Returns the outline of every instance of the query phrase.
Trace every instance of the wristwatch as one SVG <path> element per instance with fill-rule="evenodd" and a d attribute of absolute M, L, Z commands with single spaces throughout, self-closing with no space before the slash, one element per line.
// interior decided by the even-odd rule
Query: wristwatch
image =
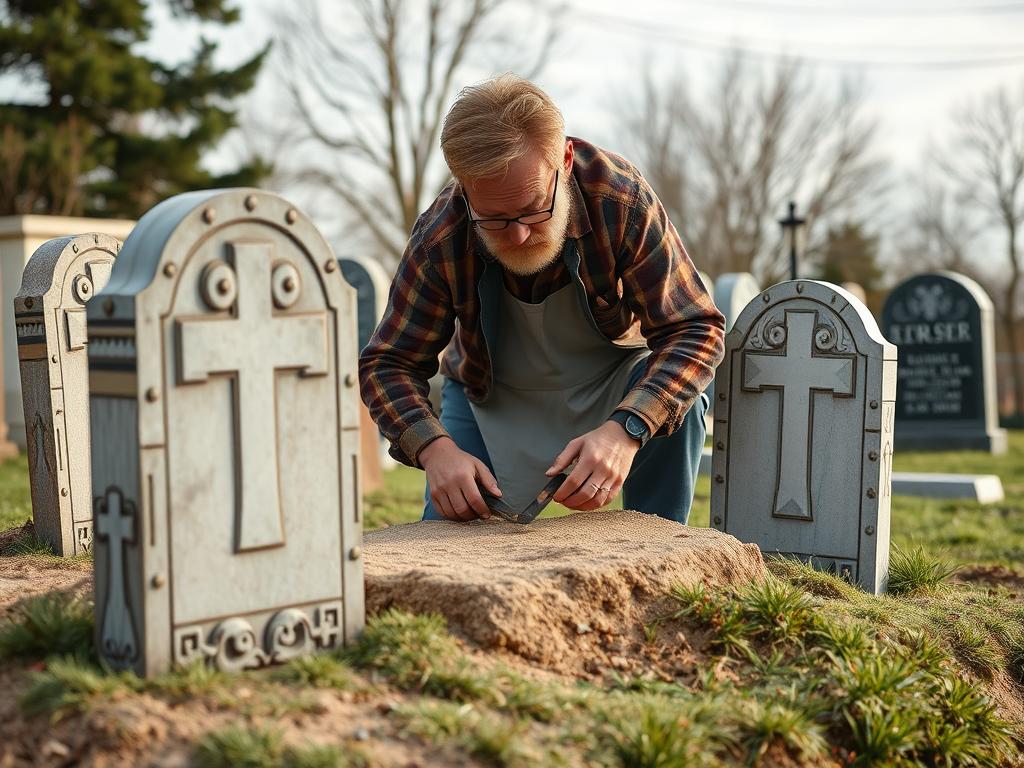
<path fill-rule="evenodd" d="M 619 423 L 630 437 L 638 441 L 642 449 L 650 437 L 649 429 L 645 421 L 635 414 L 622 410 L 617 410 L 610 416 L 609 420 Z"/>

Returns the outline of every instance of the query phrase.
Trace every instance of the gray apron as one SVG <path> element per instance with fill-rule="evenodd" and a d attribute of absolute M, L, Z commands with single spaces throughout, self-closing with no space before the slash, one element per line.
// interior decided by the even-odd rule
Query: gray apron
<path fill-rule="evenodd" d="M 484 403 L 470 403 L 505 501 L 518 511 L 531 502 L 549 479 L 544 474 L 569 441 L 602 425 L 622 400 L 632 369 L 651 353 L 647 347 L 619 347 L 602 335 L 591 315 L 582 282 L 578 275 L 579 256 L 571 240 L 566 246 L 565 257 L 573 278 L 569 285 L 551 294 L 540 305 L 523 302 L 511 295 L 492 275 L 489 296 L 480 293 L 494 377 L 491 393 Z"/>

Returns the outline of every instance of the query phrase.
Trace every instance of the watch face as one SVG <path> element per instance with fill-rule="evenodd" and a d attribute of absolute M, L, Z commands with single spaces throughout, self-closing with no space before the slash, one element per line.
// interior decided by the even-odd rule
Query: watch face
<path fill-rule="evenodd" d="M 630 414 L 627 418 L 624 426 L 629 435 L 638 438 L 642 436 L 646 429 L 646 426 L 642 420 L 634 414 Z"/>

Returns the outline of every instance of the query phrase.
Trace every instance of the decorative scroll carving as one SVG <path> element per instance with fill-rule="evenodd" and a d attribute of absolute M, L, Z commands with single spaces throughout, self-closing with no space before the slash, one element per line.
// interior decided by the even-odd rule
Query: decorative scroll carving
<path fill-rule="evenodd" d="M 204 659 L 223 671 L 236 671 L 259 668 L 274 663 L 282 663 L 317 650 L 335 647 L 341 642 L 341 603 L 331 603 L 317 607 L 312 614 L 313 618 L 301 608 L 286 608 L 274 614 L 266 624 L 263 647 L 258 642 L 256 632 L 247 618 L 233 617 L 217 623 L 206 638 L 203 626 L 191 626 L 175 631 L 175 661 L 180 664 L 190 664 L 199 659 Z"/>

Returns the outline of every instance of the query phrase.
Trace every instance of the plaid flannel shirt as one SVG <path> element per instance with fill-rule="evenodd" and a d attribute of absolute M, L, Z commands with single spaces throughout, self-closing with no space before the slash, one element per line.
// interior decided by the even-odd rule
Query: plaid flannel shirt
<path fill-rule="evenodd" d="M 569 187 L 573 199 L 566 236 L 574 240 L 581 258 L 579 273 L 596 325 L 608 339 L 621 346 L 648 346 L 651 350 L 645 373 L 617 407 L 643 417 L 653 436 L 670 434 L 680 426 L 687 411 L 710 382 L 724 352 L 724 318 L 714 304 L 657 196 L 634 166 L 621 157 L 573 137 L 574 161 Z M 438 371 L 438 359 L 443 350 L 442 373 L 463 384 L 468 398 L 476 403 L 486 401 L 492 385 L 492 370 L 482 323 L 478 285 L 485 270 L 500 268 L 474 233 L 458 183 L 452 180 L 417 221 L 392 284 L 384 317 L 359 357 L 360 391 L 372 417 L 391 443 L 391 455 L 407 465 L 418 466 L 417 455 L 431 441 L 447 434 L 428 401 L 429 379 Z M 504 276 L 508 288 L 525 300 L 538 302 L 573 278 L 562 260 L 528 282 Z"/>

